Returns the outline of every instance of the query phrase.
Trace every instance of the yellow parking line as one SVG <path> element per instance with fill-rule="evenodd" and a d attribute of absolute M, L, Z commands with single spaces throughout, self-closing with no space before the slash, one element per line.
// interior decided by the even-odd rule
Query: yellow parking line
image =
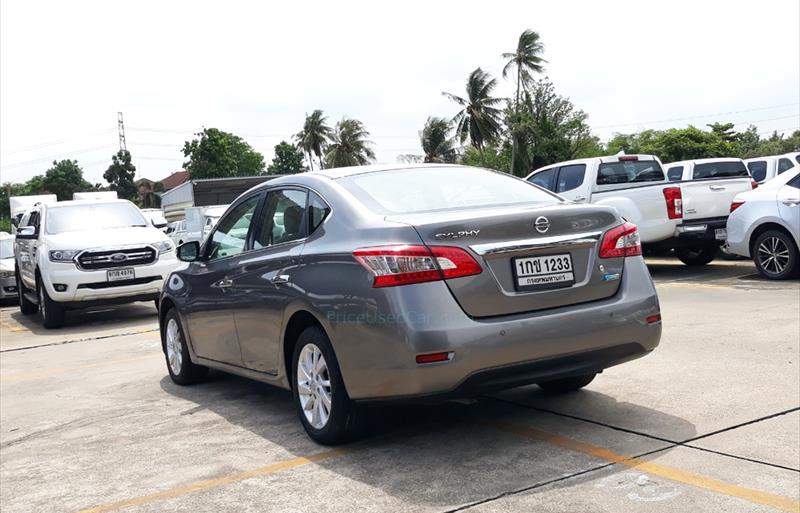
<path fill-rule="evenodd" d="M 340 456 L 352 451 L 352 449 L 344 448 L 339 448 L 314 454 L 304 457 L 299 457 L 275 463 L 251 470 L 225 476 L 219 478 L 200 481 L 183 486 L 148 495 L 101 505 L 82 510 L 77 513 L 102 513 L 145 504 L 229 484 L 256 477 L 268 475 Z"/>
<path fill-rule="evenodd" d="M 0 375 L 0 381 L 4 382 L 21 381 L 35 379 L 45 378 L 55 374 L 65 373 L 87 369 L 109 366 L 124 363 L 140 361 L 154 358 L 154 354 L 147 354 L 149 355 L 97 362 L 75 366 L 67 367 L 49 368 L 36 371 L 16 373 Z"/>
<path fill-rule="evenodd" d="M 20 332 L 29 331 L 28 329 L 24 327 L 19 325 L 15 325 L 5 320 L 0 320 L 0 326 L 2 326 L 8 329 L 13 332 Z"/>
<path fill-rule="evenodd" d="M 542 441 L 561 447 L 633 468 L 674 481 L 710 491 L 738 498 L 749 502 L 768 506 L 784 511 L 796 513 L 800 512 L 800 501 L 787 497 L 747 488 L 721 481 L 701 475 L 615 453 L 610 450 L 539 430 L 535 428 L 507 422 L 498 421 L 487 423 L 492 427 L 531 439 Z"/>

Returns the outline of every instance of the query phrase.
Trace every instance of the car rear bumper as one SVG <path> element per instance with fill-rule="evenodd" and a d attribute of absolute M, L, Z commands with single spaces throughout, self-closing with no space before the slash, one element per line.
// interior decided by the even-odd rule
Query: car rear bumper
<path fill-rule="evenodd" d="M 683 245 L 690 245 L 694 243 L 704 243 L 715 242 L 719 244 L 724 244 L 725 238 L 717 238 L 717 229 L 726 229 L 727 217 L 720 217 L 718 218 L 713 218 L 693 220 L 686 221 L 676 227 L 676 232 L 678 240 Z"/>
<path fill-rule="evenodd" d="M 398 288 L 393 307 L 404 314 L 387 318 L 363 319 L 359 322 L 338 322 L 333 325 L 333 342 L 348 393 L 353 400 L 366 401 L 471 395 L 480 391 L 506 388 L 564 377 L 597 372 L 614 365 L 645 355 L 659 344 L 661 333 L 661 322 L 647 323 L 647 317 L 659 313 L 658 299 L 642 257 L 627 258 L 619 290 L 614 296 L 605 300 L 536 312 L 490 318 L 470 318 L 458 306 L 444 283 L 437 282 Z M 445 362 L 419 365 L 415 362 L 418 354 L 453 352 L 452 358 Z"/>

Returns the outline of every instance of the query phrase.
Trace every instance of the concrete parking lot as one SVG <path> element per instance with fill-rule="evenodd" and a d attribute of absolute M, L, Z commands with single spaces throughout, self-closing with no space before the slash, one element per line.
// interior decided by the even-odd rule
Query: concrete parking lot
<path fill-rule="evenodd" d="M 673 259 L 648 259 L 661 298 L 664 329 L 661 346 L 650 356 L 606 371 L 582 392 L 550 397 L 533 386 L 468 401 L 432 406 L 391 406 L 374 411 L 375 425 L 365 439 L 344 447 L 328 448 L 311 443 L 297 420 L 288 392 L 216 372 L 207 383 L 184 389 L 171 384 L 161 354 L 154 305 L 144 303 L 71 315 L 64 330 L 45 331 L 35 318 L 22 318 L 14 305 L 1 308 L 0 313 L 0 506 L 3 512 L 159 512 L 163 511 L 322 512 L 379 511 L 469 512 L 546 511 L 800 511 L 800 284 L 796 282 L 768 282 L 757 276 L 750 261 L 721 262 L 691 270 Z"/>

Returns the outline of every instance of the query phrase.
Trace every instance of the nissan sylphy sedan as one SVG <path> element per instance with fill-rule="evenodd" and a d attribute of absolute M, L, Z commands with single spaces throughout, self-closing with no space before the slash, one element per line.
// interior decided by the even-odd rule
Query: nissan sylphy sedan
<path fill-rule="evenodd" d="M 177 256 L 190 264 L 170 274 L 161 297 L 160 325 L 168 372 L 175 384 L 186 385 L 200 381 L 211 367 L 290 389 L 302 424 L 312 439 L 325 444 L 340 443 L 353 435 L 362 404 L 393 400 L 437 400 L 532 384 L 554 392 L 572 391 L 588 385 L 601 370 L 646 355 L 658 345 L 661 333 L 659 302 L 641 253 L 637 229 L 610 207 L 573 204 L 539 187 L 502 173 L 454 165 L 397 165 L 332 169 L 278 178 L 251 189 L 233 202 L 202 245 L 194 241 L 180 246 Z"/>

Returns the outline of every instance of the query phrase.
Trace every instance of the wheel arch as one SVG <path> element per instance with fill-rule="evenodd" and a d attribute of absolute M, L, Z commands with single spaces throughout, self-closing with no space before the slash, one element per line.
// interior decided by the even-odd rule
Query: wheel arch
<path fill-rule="evenodd" d="M 760 235 L 771 230 L 776 230 L 781 232 L 788 236 L 788 237 L 795 245 L 796 249 L 800 250 L 797 246 L 797 242 L 789 229 L 778 222 L 770 221 L 761 224 L 752 231 L 748 244 L 749 251 L 752 259 L 754 254 L 754 245 Z"/>
<path fill-rule="evenodd" d="M 282 369 L 289 389 L 293 389 L 291 380 L 292 372 L 291 366 L 293 357 L 294 348 L 299 337 L 302 332 L 309 327 L 313 326 L 317 326 L 324 331 L 333 344 L 330 331 L 321 320 L 307 309 L 303 308 L 299 308 L 290 315 L 283 331 L 281 346 Z"/>

